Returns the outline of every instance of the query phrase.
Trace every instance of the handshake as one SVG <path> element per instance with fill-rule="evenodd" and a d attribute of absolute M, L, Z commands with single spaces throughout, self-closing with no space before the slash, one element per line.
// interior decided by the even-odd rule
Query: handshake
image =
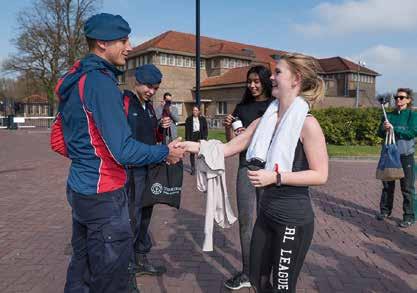
<path fill-rule="evenodd" d="M 199 151 L 200 143 L 196 142 L 188 141 L 181 142 L 182 138 L 180 137 L 179 137 L 167 145 L 169 149 L 169 153 L 166 159 L 166 160 L 168 164 L 175 164 L 181 160 L 183 159 L 184 155 L 185 152 L 194 153 L 198 153 Z"/>

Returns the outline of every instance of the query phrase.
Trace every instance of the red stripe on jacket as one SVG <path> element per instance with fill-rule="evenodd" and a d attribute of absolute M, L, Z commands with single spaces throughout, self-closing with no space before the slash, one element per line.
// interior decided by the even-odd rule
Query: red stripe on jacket
<path fill-rule="evenodd" d="M 68 158 L 68 154 L 64 138 L 62 126 L 62 118 L 60 113 L 59 112 L 51 128 L 50 142 L 51 148 L 54 151 Z"/>
<path fill-rule="evenodd" d="M 86 77 L 84 74 L 79 81 L 79 92 L 84 111 L 85 112 L 88 124 L 88 130 L 90 138 L 90 142 L 95 152 L 96 156 L 100 159 L 99 174 L 99 179 L 97 183 L 97 193 L 108 192 L 121 188 L 125 185 L 127 177 L 126 172 L 123 166 L 117 163 L 106 145 L 95 124 L 93 117 L 92 112 L 88 111 L 84 103 L 84 88 Z"/>

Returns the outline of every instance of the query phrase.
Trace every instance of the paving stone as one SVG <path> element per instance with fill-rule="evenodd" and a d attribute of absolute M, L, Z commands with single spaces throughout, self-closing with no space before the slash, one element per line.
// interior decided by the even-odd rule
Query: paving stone
<path fill-rule="evenodd" d="M 378 210 L 382 183 L 374 179 L 376 161 L 331 161 L 329 181 L 326 185 L 310 189 L 316 217 L 314 239 L 301 272 L 297 289 L 297 293 L 334 292 L 417 292 L 417 225 L 405 230 L 398 229 L 397 225 L 402 216 L 402 197 L 397 185 L 392 218 L 383 222 L 375 221 L 375 215 Z M 65 185 L 69 161 L 51 152 L 49 146 L 49 133 L 34 133 L 22 130 L 16 131 L 1 130 L 0 138 L 0 293 L 20 292 L 41 293 L 62 292 L 70 253 L 71 217 L 65 194 Z M 214 228 L 214 252 L 206 253 L 201 251 L 204 235 L 205 196 L 196 190 L 196 178 L 185 172 L 184 181 L 184 191 L 181 210 L 177 210 L 164 206 L 156 206 L 150 229 L 155 244 L 149 258 L 156 263 L 164 263 L 168 269 L 167 275 L 160 277 L 137 277 L 138 283 L 142 293 L 170 293 L 229 292 L 223 287 L 223 282 L 241 268 L 241 260 L 238 225 L 234 224 L 230 229 Z M 236 212 L 235 187 L 237 158 L 227 159 L 227 182 L 233 208 Z M 241 289 L 239 293 L 254 293 L 249 289 Z"/>

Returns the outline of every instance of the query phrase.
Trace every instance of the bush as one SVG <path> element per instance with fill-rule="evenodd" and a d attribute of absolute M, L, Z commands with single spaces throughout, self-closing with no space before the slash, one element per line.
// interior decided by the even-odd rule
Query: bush
<path fill-rule="evenodd" d="M 382 139 L 377 136 L 377 130 L 381 121 L 382 111 L 380 108 L 340 108 L 332 108 L 312 110 L 312 113 L 320 123 L 326 138 L 327 144 L 344 145 L 376 145 L 381 143 Z"/>

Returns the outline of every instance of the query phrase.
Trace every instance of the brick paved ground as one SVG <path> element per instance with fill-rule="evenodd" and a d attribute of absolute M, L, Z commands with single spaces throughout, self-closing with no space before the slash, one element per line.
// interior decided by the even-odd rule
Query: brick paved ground
<path fill-rule="evenodd" d="M 397 196 L 392 220 L 380 223 L 373 219 L 379 202 L 380 183 L 374 179 L 375 162 L 332 161 L 330 165 L 330 179 L 326 186 L 313 189 L 312 194 L 316 216 L 316 227 L 313 244 L 309 252 L 299 280 L 297 292 L 417 292 L 417 226 L 403 231 L 396 227 L 401 215 L 401 196 Z M 68 162 L 49 151 L 48 142 L 48 133 L 21 131 L 11 132 L 2 130 L 0 137 L 0 292 L 29 292 L 49 293 L 62 292 L 69 255 L 70 223 L 70 211 L 66 203 L 64 190 L 68 166 Z M 186 174 L 184 197 L 182 209 L 178 211 L 165 207 L 157 207 L 151 227 L 156 244 L 152 253 L 152 260 L 167 264 L 168 270 L 166 276 L 157 278 L 149 277 L 137 278 L 141 292 L 224 292 L 222 284 L 234 271 L 240 269 L 239 242 L 237 225 L 227 230 L 217 229 L 215 233 L 215 252 L 202 254 L 204 196 L 195 190 L 194 178 Z M 234 187 L 236 160 L 231 158 L 228 162 L 229 187 L 234 207 Z M 254 292 L 243 288 L 240 292 Z"/>

